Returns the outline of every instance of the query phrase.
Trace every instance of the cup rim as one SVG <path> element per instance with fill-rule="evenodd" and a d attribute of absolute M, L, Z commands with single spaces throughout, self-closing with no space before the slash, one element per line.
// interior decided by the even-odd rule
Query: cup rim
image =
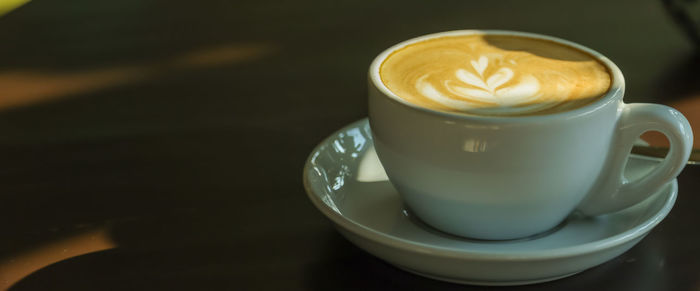
<path fill-rule="evenodd" d="M 527 122 L 538 122 L 564 118 L 572 118 L 590 114 L 612 102 L 619 100 L 621 103 L 625 87 L 624 78 L 620 69 L 609 59 L 599 52 L 574 42 L 556 37 L 540 34 L 527 32 L 504 30 L 490 30 L 471 29 L 467 30 L 457 30 L 434 33 L 420 36 L 406 40 L 394 45 L 380 53 L 371 63 L 368 74 L 372 85 L 381 92 L 383 96 L 399 104 L 420 112 L 446 118 L 462 120 L 470 120 L 484 122 L 504 123 L 516 122 L 520 123 Z M 379 72 L 381 65 L 390 54 L 408 45 L 430 39 L 449 36 L 462 36 L 464 35 L 508 35 L 532 38 L 550 41 L 577 49 L 589 54 L 605 65 L 611 74 L 611 86 L 604 96 L 588 104 L 574 109 L 539 115 L 525 115 L 503 116 L 479 115 L 462 112 L 451 112 L 432 109 L 416 105 L 401 98 L 386 87 L 382 81 Z"/>

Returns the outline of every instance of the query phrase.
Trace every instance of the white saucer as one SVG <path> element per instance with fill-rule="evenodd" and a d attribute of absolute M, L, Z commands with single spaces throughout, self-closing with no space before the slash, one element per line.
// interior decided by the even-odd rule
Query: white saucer
<path fill-rule="evenodd" d="M 424 276 L 451 282 L 482 285 L 516 285 L 543 282 L 569 276 L 605 262 L 625 252 L 637 243 L 668 214 L 675 202 L 677 194 L 677 181 L 672 181 L 656 194 L 640 204 L 616 213 L 593 218 L 585 218 L 574 215 L 556 229 L 538 237 L 514 241 L 489 241 L 471 240 L 442 233 L 425 225 L 411 215 L 405 208 L 396 191 L 387 180 L 386 176 L 373 148 L 373 141 L 367 119 L 353 123 L 333 134 L 313 150 L 304 168 L 304 183 L 309 197 L 316 207 L 334 223 L 341 234 L 362 249 L 402 269 Z M 633 179 L 651 170 L 658 161 L 638 156 L 634 156 L 629 161 L 626 176 Z"/>

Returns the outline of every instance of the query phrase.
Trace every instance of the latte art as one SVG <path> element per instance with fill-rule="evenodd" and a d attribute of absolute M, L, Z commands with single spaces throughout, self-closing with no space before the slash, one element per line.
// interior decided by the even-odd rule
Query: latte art
<path fill-rule="evenodd" d="M 470 35 L 454 37 L 445 37 L 418 42 L 398 50 L 388 57 L 381 66 L 380 75 L 385 85 L 398 96 L 414 104 L 435 109 L 486 115 L 518 115 L 541 114 L 572 109 L 587 104 L 605 94 L 610 87 L 610 76 L 605 67 L 591 56 L 573 48 L 551 42 L 523 37 Z"/>
<path fill-rule="evenodd" d="M 454 96 L 460 97 L 460 99 L 451 98 L 437 90 L 430 82 L 426 81 L 429 74 L 421 76 L 416 83 L 416 88 L 422 95 L 447 107 L 463 111 L 480 107 L 487 109 L 483 104 L 495 105 L 491 111 L 503 111 L 505 107 L 519 107 L 520 111 L 535 109 L 525 105 L 535 103 L 542 94 L 539 93 L 540 87 L 539 81 L 531 75 L 520 76 L 520 81 L 509 87 L 503 85 L 513 79 L 515 74 L 513 70 L 507 67 L 500 68 L 490 76 L 484 76 L 484 71 L 489 62 L 487 57 L 481 56 L 478 61 L 470 62 L 477 75 L 464 69 L 455 70 L 455 76 L 461 83 L 446 79 L 441 85 Z"/>

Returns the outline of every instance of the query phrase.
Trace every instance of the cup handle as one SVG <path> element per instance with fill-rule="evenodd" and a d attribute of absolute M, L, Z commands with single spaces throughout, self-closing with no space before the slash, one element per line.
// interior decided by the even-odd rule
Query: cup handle
<path fill-rule="evenodd" d="M 605 169 L 601 174 L 597 183 L 577 208 L 585 215 L 598 215 L 613 212 L 629 207 L 646 199 L 679 174 L 686 164 L 693 146 L 693 136 L 691 128 L 686 118 L 679 112 L 671 107 L 655 104 L 635 103 L 637 104 L 623 104 Z M 670 144 L 670 149 L 664 160 L 649 173 L 634 181 L 627 181 L 623 175 L 634 141 L 646 131 L 658 131 L 666 136 Z"/>

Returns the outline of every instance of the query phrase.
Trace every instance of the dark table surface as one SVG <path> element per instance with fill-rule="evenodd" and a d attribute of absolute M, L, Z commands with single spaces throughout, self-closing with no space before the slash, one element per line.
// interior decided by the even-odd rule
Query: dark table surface
<path fill-rule="evenodd" d="M 301 178 L 304 161 L 313 147 L 333 131 L 367 115 L 366 70 L 372 58 L 390 45 L 421 34 L 454 29 L 487 28 L 537 32 L 569 39 L 600 51 L 619 65 L 627 78 L 626 102 L 652 102 L 669 104 L 684 112 L 699 129 L 700 57 L 692 42 L 678 29 L 660 1 L 314 1 L 168 1 L 148 0 L 92 1 L 79 0 L 61 1 L 34 0 L 0 18 L 0 288 L 15 290 L 336 290 L 478 290 L 484 287 L 464 286 L 436 281 L 406 273 L 362 251 L 341 237 L 305 196 Z M 700 290 L 699 182 L 700 166 L 688 166 L 678 179 L 680 187 L 677 204 L 668 217 L 637 246 L 614 260 L 564 280 L 513 288 L 520 290 Z"/>

